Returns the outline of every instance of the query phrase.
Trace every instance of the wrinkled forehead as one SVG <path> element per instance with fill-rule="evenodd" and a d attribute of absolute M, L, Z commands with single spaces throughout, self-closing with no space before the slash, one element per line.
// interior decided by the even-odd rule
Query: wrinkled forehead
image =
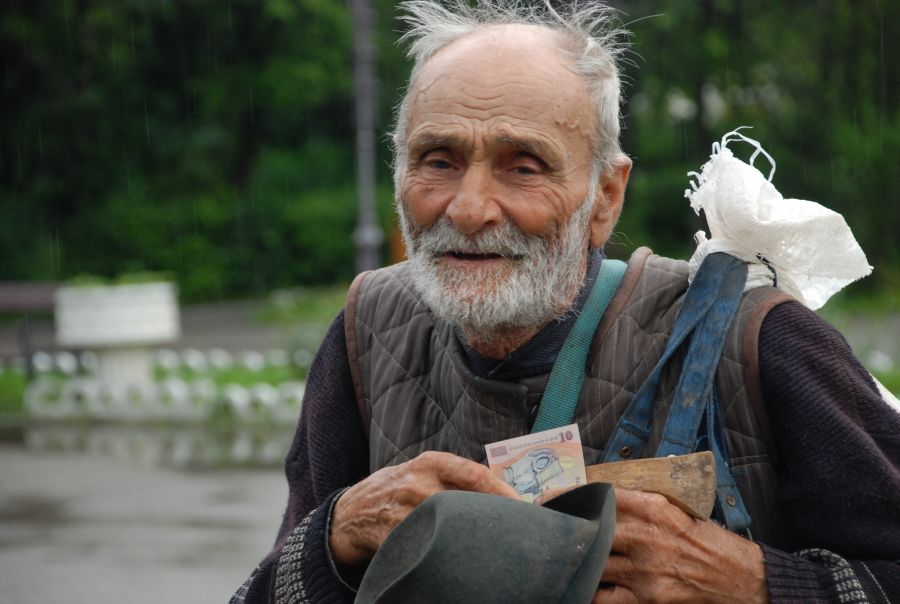
<path fill-rule="evenodd" d="M 584 80 L 575 70 L 572 57 L 565 49 L 567 41 L 561 33 L 542 27 L 525 25 L 501 25 L 484 29 L 461 38 L 439 51 L 423 65 L 410 87 L 410 124 L 428 115 L 457 110 L 473 115 L 482 114 L 502 119 L 504 112 L 520 117 L 553 118 L 546 125 L 571 130 L 577 128 L 589 136 L 593 133 L 594 118 L 589 88 Z"/>
<path fill-rule="evenodd" d="M 573 71 L 571 59 L 566 54 L 567 40 L 563 34 L 543 26 L 512 24 L 489 26 L 466 35 L 454 41 L 437 51 L 423 66 L 417 79 L 421 79 L 424 74 L 434 75 L 457 65 L 467 65 L 472 68 L 492 68 L 495 72 L 505 67 L 527 66 L 533 71 Z"/>

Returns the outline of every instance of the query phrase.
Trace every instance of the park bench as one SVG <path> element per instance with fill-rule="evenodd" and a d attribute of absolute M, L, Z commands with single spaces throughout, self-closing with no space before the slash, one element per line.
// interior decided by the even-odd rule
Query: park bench
<path fill-rule="evenodd" d="M 9 281 L 0 283 L 0 315 L 9 315 L 13 317 L 12 321 L 0 326 L 0 361 L 8 362 L 16 358 L 23 358 L 30 379 L 32 373 L 31 356 L 35 349 L 36 337 L 40 342 L 40 349 L 55 348 L 51 318 L 54 306 L 54 294 L 60 284 L 53 282 L 21 282 Z"/>

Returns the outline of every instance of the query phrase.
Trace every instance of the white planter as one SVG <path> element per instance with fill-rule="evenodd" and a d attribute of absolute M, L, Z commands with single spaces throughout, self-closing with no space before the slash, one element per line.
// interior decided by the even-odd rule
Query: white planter
<path fill-rule="evenodd" d="M 123 392 L 130 388 L 149 389 L 153 384 L 153 365 L 150 347 L 175 342 L 180 336 L 180 324 L 175 285 L 167 282 L 104 286 L 84 286 L 64 287 L 57 290 L 55 302 L 56 336 L 58 344 L 63 347 L 88 349 L 95 353 L 97 361 L 96 374 L 102 384 Z"/>
<path fill-rule="evenodd" d="M 175 342 L 180 337 L 180 324 L 175 285 L 168 282 L 104 286 L 68 286 L 57 289 L 55 300 L 56 335 L 58 344 L 63 347 L 92 349 L 152 346 Z"/>

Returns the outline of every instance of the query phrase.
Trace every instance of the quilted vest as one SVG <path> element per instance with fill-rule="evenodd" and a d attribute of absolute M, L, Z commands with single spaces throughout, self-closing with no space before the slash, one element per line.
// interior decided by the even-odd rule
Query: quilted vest
<path fill-rule="evenodd" d="M 414 289 L 407 265 L 402 263 L 358 276 L 349 291 L 345 317 L 346 341 L 357 401 L 369 435 L 370 471 L 407 461 L 428 450 L 446 451 L 484 463 L 486 457 L 484 444 L 527 434 L 532 411 L 539 403 L 550 374 L 510 382 L 485 379 L 470 372 L 451 325 L 431 314 Z M 605 446 L 627 406 L 660 357 L 688 286 L 688 263 L 653 255 L 648 248 L 639 248 L 628 261 L 628 269 L 595 334 L 575 416 L 578 425 L 586 464 L 599 463 Z M 752 519 L 751 536 L 776 547 L 782 544 L 782 528 L 776 504 L 775 448 L 760 391 L 757 356 L 758 331 L 769 309 L 792 298 L 772 288 L 759 288 L 746 293 L 730 330 L 716 376 L 730 464 Z M 658 390 L 653 421 L 654 432 L 643 455 L 653 455 L 680 372 L 681 357 L 668 365 Z"/>

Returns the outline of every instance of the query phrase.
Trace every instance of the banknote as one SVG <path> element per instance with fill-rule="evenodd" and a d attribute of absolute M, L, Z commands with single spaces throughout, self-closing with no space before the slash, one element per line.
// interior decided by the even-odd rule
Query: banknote
<path fill-rule="evenodd" d="M 529 502 L 548 489 L 586 484 L 585 465 L 577 423 L 566 426 L 493 443 L 485 446 L 489 468 L 497 476 L 509 484 L 521 495 L 522 499 Z"/>

